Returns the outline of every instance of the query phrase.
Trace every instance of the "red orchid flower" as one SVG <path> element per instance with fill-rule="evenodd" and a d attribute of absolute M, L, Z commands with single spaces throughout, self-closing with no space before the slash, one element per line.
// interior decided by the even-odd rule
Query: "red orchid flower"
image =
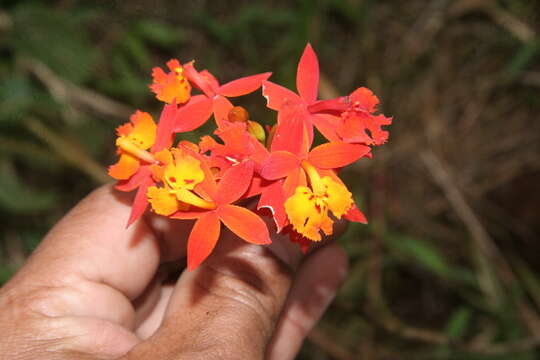
<path fill-rule="evenodd" d="M 356 143 L 374 146 L 378 146 L 384 144 L 388 139 L 388 131 L 383 130 L 381 126 L 391 125 L 392 119 L 380 114 L 376 114 L 378 110 L 379 100 L 372 91 L 364 87 L 359 87 L 348 96 L 336 99 L 318 101 L 309 108 L 313 111 L 325 113 L 328 115 L 324 118 L 325 127 L 324 132 L 325 137 L 332 141 L 341 141 L 351 143 Z"/>
<path fill-rule="evenodd" d="M 260 88 L 262 83 L 271 76 L 270 72 L 250 76 L 231 81 L 221 86 L 216 78 L 206 70 L 199 72 L 193 67 L 193 62 L 189 62 L 182 67 L 185 75 L 193 85 L 203 92 L 203 95 L 194 96 L 188 104 L 179 110 L 175 132 L 181 132 L 190 131 L 197 128 L 205 123 L 213 112 L 218 128 L 226 119 L 233 106 L 227 98 L 242 96 L 253 92 Z"/>
<path fill-rule="evenodd" d="M 369 155 L 371 150 L 367 145 L 338 142 L 331 142 L 320 145 L 309 151 L 310 143 L 302 119 L 302 113 L 293 108 L 287 107 L 282 112 L 285 119 L 278 120 L 278 126 L 272 142 L 270 155 L 261 166 L 261 176 L 269 181 L 282 180 L 278 185 L 273 185 L 271 194 L 264 192 L 261 196 L 259 207 L 271 208 L 279 230 L 287 225 L 286 218 L 293 227 L 295 231 L 314 241 L 319 241 L 321 237 L 319 231 L 321 230 L 327 234 L 331 234 L 333 222 L 328 215 L 329 210 L 338 218 L 345 215 L 364 222 L 365 218 L 359 214 L 350 193 L 335 174 L 334 170 L 352 163 L 360 158 Z"/>
<path fill-rule="evenodd" d="M 298 106 L 301 110 L 301 117 L 308 132 L 310 142 L 313 138 L 313 125 L 326 137 L 331 141 L 336 140 L 333 129 L 327 114 L 311 107 L 319 102 L 317 100 L 319 84 L 319 63 L 316 54 L 310 44 L 308 43 L 302 55 L 297 68 L 296 85 L 298 94 L 286 88 L 269 81 L 264 81 L 262 85 L 263 89 L 263 94 L 267 100 L 267 104 L 268 108 L 281 112 L 284 106 Z M 323 109 L 327 110 L 327 106 Z"/>

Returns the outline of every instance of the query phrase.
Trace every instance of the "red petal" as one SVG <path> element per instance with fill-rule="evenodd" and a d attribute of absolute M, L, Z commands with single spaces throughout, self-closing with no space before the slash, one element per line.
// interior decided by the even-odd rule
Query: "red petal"
<path fill-rule="evenodd" d="M 286 226 L 287 222 L 287 218 L 284 206 L 286 200 L 285 193 L 283 189 L 283 181 L 276 181 L 266 188 L 262 193 L 258 204 L 257 209 L 267 208 L 271 211 L 278 233 Z"/>
<path fill-rule="evenodd" d="M 154 181 L 148 176 L 141 184 L 137 192 L 134 200 L 132 206 L 130 217 L 126 227 L 128 227 L 140 218 L 145 211 L 148 205 L 147 192 L 148 187 L 155 185 Z"/>
<path fill-rule="evenodd" d="M 198 98 L 184 106 L 178 110 L 175 119 L 175 125 L 174 132 L 178 133 L 191 131 L 203 125 L 209 118 L 212 113 L 212 106 L 213 100 L 205 97 L 198 97 Z"/>
<path fill-rule="evenodd" d="M 221 95 L 229 97 L 235 97 L 245 95 L 257 90 L 257 89 L 261 87 L 263 81 L 267 80 L 271 76 L 272 72 L 264 73 L 241 78 L 227 83 L 221 86 L 218 91 Z"/>
<path fill-rule="evenodd" d="M 130 179 L 126 180 L 119 181 L 115 187 L 118 191 L 128 192 L 132 191 L 139 187 L 147 178 L 151 176 L 150 166 L 145 165 L 140 167 L 138 171 Z"/>
<path fill-rule="evenodd" d="M 228 115 L 230 111 L 234 107 L 230 101 L 223 96 L 219 95 L 213 99 L 213 111 L 216 122 L 219 127 L 223 127 L 228 121 Z"/>
<path fill-rule="evenodd" d="M 206 69 L 203 70 L 199 72 L 200 75 L 207 80 L 211 87 L 214 93 L 217 93 L 220 86 L 219 82 L 215 76 Z"/>
<path fill-rule="evenodd" d="M 315 147 L 309 154 L 308 161 L 317 167 L 324 169 L 332 169 L 342 167 L 350 164 L 362 157 L 370 153 L 370 147 L 359 144 L 352 144 L 340 142 L 329 142 Z"/>
<path fill-rule="evenodd" d="M 178 112 L 178 108 L 176 104 L 176 100 L 174 100 L 173 103 L 165 105 L 162 112 L 158 123 L 157 130 L 156 140 L 154 144 L 151 149 L 151 152 L 155 153 L 165 148 L 169 148 L 172 144 L 173 140 L 173 131 L 175 126 L 176 114 Z"/>
<path fill-rule="evenodd" d="M 370 89 L 364 87 L 360 87 L 355 90 L 349 97 L 351 103 L 358 106 L 362 109 L 370 113 L 375 112 L 379 103 L 379 99 L 373 93 Z"/>
<path fill-rule="evenodd" d="M 262 86 L 262 92 L 267 101 L 267 107 L 274 110 L 280 110 L 284 103 L 302 103 L 302 99 L 298 95 L 292 91 L 286 88 L 271 82 L 267 81 L 263 81 Z"/>
<path fill-rule="evenodd" d="M 285 151 L 277 151 L 270 154 L 270 155 L 263 164 L 261 168 L 261 176 L 268 180 L 274 180 L 286 177 L 289 173 L 300 165 L 300 161 L 297 156 Z"/>
<path fill-rule="evenodd" d="M 213 90 L 212 85 L 208 78 L 206 78 L 195 69 L 193 65 L 193 60 L 183 66 L 185 75 L 192 84 L 199 89 L 205 93 L 208 97 L 213 97 L 215 95 L 215 91 Z"/>
<path fill-rule="evenodd" d="M 271 242 L 266 224 L 260 217 L 251 211 L 245 208 L 233 205 L 227 205 L 220 207 L 217 211 L 222 222 L 236 235 L 249 243 L 258 244 L 270 244 Z"/>
<path fill-rule="evenodd" d="M 245 161 L 237 165 L 233 166 L 226 171 L 218 185 L 215 201 L 220 204 L 229 204 L 239 199 L 247 190 L 253 177 L 253 169 L 254 165 L 252 161 Z"/>
<path fill-rule="evenodd" d="M 304 121 L 305 117 L 310 115 L 308 113 L 302 110 L 300 106 L 285 106 L 278 114 L 278 123 L 272 139 L 271 150 L 272 152 L 277 151 L 287 151 L 298 156 L 303 145 L 304 132 Z"/>
<path fill-rule="evenodd" d="M 363 224 L 367 224 L 368 222 L 364 214 L 358 209 L 356 205 L 353 205 L 353 206 L 343 217 L 348 220 L 354 222 L 362 223 Z"/>
<path fill-rule="evenodd" d="M 311 121 L 320 133 L 328 140 L 334 142 L 341 141 L 340 137 L 336 133 L 337 128 L 341 125 L 341 118 L 336 116 L 323 114 L 311 115 Z"/>
<path fill-rule="evenodd" d="M 317 99 L 319 82 L 319 65 L 317 57 L 310 44 L 308 43 L 299 62 L 297 72 L 296 83 L 299 94 L 308 104 L 313 102 Z"/>
<path fill-rule="evenodd" d="M 272 184 L 273 183 L 267 180 L 266 180 L 259 176 L 255 175 L 254 175 L 251 183 L 248 189 L 242 198 L 249 198 L 261 194 L 266 188 Z"/>
<path fill-rule="evenodd" d="M 293 195 L 295 191 L 298 186 L 306 186 L 307 182 L 305 171 L 301 168 L 297 168 L 290 173 L 285 180 L 283 184 L 283 189 L 285 194 L 285 198 L 288 198 Z"/>
<path fill-rule="evenodd" d="M 187 268 L 191 271 L 197 268 L 210 254 L 216 245 L 220 232 L 220 224 L 218 216 L 216 212 L 212 211 L 200 217 L 195 223 L 188 239 L 187 250 Z"/>

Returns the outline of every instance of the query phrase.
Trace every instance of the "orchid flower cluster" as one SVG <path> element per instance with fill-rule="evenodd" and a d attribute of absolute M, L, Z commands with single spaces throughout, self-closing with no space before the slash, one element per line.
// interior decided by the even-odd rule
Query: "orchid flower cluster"
<path fill-rule="evenodd" d="M 183 64 L 175 59 L 168 61 L 166 71 L 159 67 L 153 68 L 151 89 L 157 99 L 165 103 L 157 124 L 149 113 L 137 110 L 127 123 L 117 128 L 118 162 L 109 167 L 109 175 L 118 181 L 116 188 L 121 191 L 136 191 L 128 226 L 137 220 L 148 209 L 156 214 L 173 219 L 195 219 L 187 244 L 187 268 L 194 270 L 210 255 L 218 240 L 222 223 L 240 238 L 250 243 L 263 245 L 271 243 L 268 227 L 262 216 L 272 217 L 277 233 L 285 233 L 305 251 L 311 243 L 320 241 L 322 234 L 332 235 L 334 220 L 344 218 L 353 222 L 367 223 L 366 218 L 356 205 L 352 195 L 338 175 L 340 169 L 360 159 L 372 157 L 372 147 L 385 144 L 389 133 L 381 128 L 392 123 L 392 119 L 377 113 L 378 99 L 368 88 L 360 87 L 349 95 L 329 100 L 318 100 L 319 74 L 318 58 L 308 43 L 298 64 L 296 81 L 297 93 L 269 81 L 270 72 L 241 78 L 221 85 L 209 71 L 197 71 L 193 61 Z M 269 109 L 277 112 L 276 125 L 264 127 L 252 119 L 243 107 L 233 105 L 229 99 L 252 93 L 261 88 Z M 213 116 L 217 127 L 212 136 L 202 136 L 198 143 L 181 140 L 176 143 L 177 134 L 193 131 L 207 122 Z M 328 141 L 313 148 L 314 127 Z M 254 211 L 242 206 L 249 197 L 258 201 Z"/>

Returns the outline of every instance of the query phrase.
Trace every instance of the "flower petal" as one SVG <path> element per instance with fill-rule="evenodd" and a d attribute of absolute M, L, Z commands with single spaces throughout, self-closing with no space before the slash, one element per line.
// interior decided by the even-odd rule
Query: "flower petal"
<path fill-rule="evenodd" d="M 108 170 L 108 174 L 115 179 L 120 180 L 126 180 L 133 176 L 136 173 L 140 166 L 139 160 L 133 156 L 127 153 L 122 153 L 117 163 L 110 166 Z"/>
<path fill-rule="evenodd" d="M 278 112 L 278 123 L 272 139 L 271 150 L 272 152 L 277 151 L 287 151 L 295 155 L 299 155 L 303 142 L 305 131 L 304 121 L 306 116 L 310 116 L 307 112 L 303 111 L 300 106 L 290 105 L 292 106 L 285 106 Z"/>
<path fill-rule="evenodd" d="M 285 193 L 283 189 L 283 181 L 276 181 L 269 186 L 264 189 L 261 195 L 257 208 L 258 210 L 265 208 L 269 209 L 275 222 L 278 234 L 286 226 L 287 222 L 287 217 L 285 211 L 284 204 L 286 200 Z"/>
<path fill-rule="evenodd" d="M 178 211 L 180 206 L 180 204 L 175 195 L 168 190 L 169 189 L 154 186 L 150 186 L 147 191 L 147 195 L 148 201 L 151 205 L 152 210 L 157 214 L 165 216 L 168 216 Z"/>
<path fill-rule="evenodd" d="M 193 65 L 194 61 L 192 61 L 184 65 L 184 72 L 189 81 L 202 91 L 205 95 L 212 98 L 215 94 L 212 84 L 212 79 L 204 74 L 200 73 L 195 69 Z"/>
<path fill-rule="evenodd" d="M 151 152 L 155 153 L 171 146 L 173 141 L 173 130 L 175 126 L 176 114 L 179 111 L 175 100 L 173 103 L 165 105 L 161 114 L 157 127 L 157 131 L 156 140 L 154 144 L 151 149 Z"/>
<path fill-rule="evenodd" d="M 175 121 L 174 132 L 186 132 L 191 131 L 203 125 L 209 118 L 212 113 L 212 106 L 213 100 L 205 97 L 199 97 L 191 101 L 186 105 L 179 109 L 176 114 Z"/>
<path fill-rule="evenodd" d="M 147 189 L 151 186 L 155 185 L 154 181 L 150 178 L 146 178 L 144 182 L 140 186 L 133 201 L 131 213 L 126 227 L 128 227 L 141 217 L 145 211 L 148 205 L 147 193 Z"/>
<path fill-rule="evenodd" d="M 223 124 L 228 122 L 228 114 L 234 107 L 228 99 L 221 95 L 217 95 L 217 96 L 213 98 L 213 103 L 212 107 L 215 120 L 219 128 L 223 127 Z"/>
<path fill-rule="evenodd" d="M 267 107 L 276 111 L 281 109 L 284 103 L 302 103 L 302 99 L 298 95 L 292 91 L 286 88 L 269 81 L 263 81 L 262 86 L 262 92 L 267 101 Z"/>
<path fill-rule="evenodd" d="M 319 65 L 317 57 L 311 45 L 308 43 L 299 62 L 297 72 L 296 83 L 297 89 L 300 95 L 308 104 L 313 102 L 317 99 L 319 83 Z"/>
<path fill-rule="evenodd" d="M 298 186 L 307 186 L 307 180 L 305 172 L 302 168 L 298 167 L 300 168 L 295 169 L 289 173 L 285 180 L 283 184 L 283 188 L 285 193 L 285 199 L 293 195 L 295 191 Z"/>
<path fill-rule="evenodd" d="M 185 210 L 181 210 L 169 216 L 169 218 L 174 219 L 187 220 L 198 219 L 209 212 L 207 209 L 201 209 L 193 207 L 189 208 L 191 209 Z"/>
<path fill-rule="evenodd" d="M 260 195 L 267 188 L 272 184 L 272 182 L 262 178 L 262 177 L 256 174 L 254 174 L 250 185 L 248 189 L 245 194 L 241 197 L 246 199 L 255 196 Z"/>
<path fill-rule="evenodd" d="M 245 208 L 233 205 L 226 205 L 217 209 L 219 217 L 226 227 L 227 227 L 236 235 L 249 243 L 258 244 L 270 244 L 271 242 L 266 224 L 260 217 L 251 211 Z"/>
<path fill-rule="evenodd" d="M 271 153 L 269 157 L 263 162 L 260 173 L 262 177 L 268 180 L 274 180 L 286 177 L 289 173 L 300 165 L 300 161 L 297 156 L 285 151 L 277 151 Z"/>
<path fill-rule="evenodd" d="M 247 190 L 253 177 L 253 171 L 254 165 L 252 161 L 246 161 L 231 167 L 226 171 L 218 185 L 215 201 L 219 204 L 229 204 L 239 199 Z"/>
<path fill-rule="evenodd" d="M 115 188 L 120 191 L 127 192 L 132 191 L 139 187 L 146 178 L 151 176 L 151 169 L 149 165 L 145 165 L 140 167 L 138 171 L 132 176 L 128 179 L 119 181 Z"/>
<path fill-rule="evenodd" d="M 256 90 L 261 87 L 263 81 L 267 80 L 271 76 L 272 72 L 268 72 L 259 74 L 241 78 L 227 83 L 221 86 L 218 91 L 221 95 L 229 97 L 235 97 L 245 95 L 255 91 Z"/>
<path fill-rule="evenodd" d="M 140 148 L 144 150 L 148 149 L 154 144 L 156 137 L 156 132 L 157 126 L 153 120 L 152 116 L 149 113 L 138 110 L 130 116 L 130 120 L 133 124 L 133 128 L 131 132 L 126 137 Z"/>
<path fill-rule="evenodd" d="M 218 216 L 215 211 L 207 213 L 199 218 L 195 223 L 188 239 L 187 250 L 187 268 L 191 271 L 197 268 L 210 254 L 216 245 L 220 232 L 220 224 Z"/>
<path fill-rule="evenodd" d="M 330 169 L 342 167 L 350 164 L 362 157 L 370 153 L 370 147 L 360 144 L 352 144 L 340 142 L 330 142 L 317 146 L 309 153 L 308 160 L 311 163 L 315 166 L 324 169 Z"/>
<path fill-rule="evenodd" d="M 366 224 L 368 223 L 367 219 L 363 213 L 357 208 L 357 207 L 355 203 L 351 208 L 343 217 L 348 220 L 354 222 L 363 223 L 361 224 Z"/>
<path fill-rule="evenodd" d="M 341 118 L 336 116 L 324 114 L 317 114 L 310 117 L 312 123 L 323 136 L 328 140 L 332 142 L 337 142 L 341 140 L 336 132 L 337 128 L 341 125 Z"/>
<path fill-rule="evenodd" d="M 358 107 L 362 110 L 372 113 L 376 111 L 379 103 L 379 100 L 370 89 L 363 87 L 359 87 L 349 95 L 350 101 L 353 105 Z"/>

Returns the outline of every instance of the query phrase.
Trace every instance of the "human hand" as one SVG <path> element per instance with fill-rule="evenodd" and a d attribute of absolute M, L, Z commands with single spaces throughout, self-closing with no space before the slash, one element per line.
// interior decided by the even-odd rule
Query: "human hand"
<path fill-rule="evenodd" d="M 334 296 L 346 273 L 347 257 L 336 243 L 329 243 L 303 258 L 296 245 L 277 240 L 269 248 L 247 244 L 225 230 L 213 254 L 194 272 L 183 271 L 175 285 L 168 282 L 164 264 L 184 259 L 189 222 L 171 221 L 149 216 L 126 230 L 123 224 L 129 213 L 129 199 L 126 194 L 115 193 L 109 185 L 95 191 L 80 203 L 53 228 L 20 271 L 0 291 L 0 359 L 132 359 L 293 359 L 307 334 L 318 320 Z"/>

